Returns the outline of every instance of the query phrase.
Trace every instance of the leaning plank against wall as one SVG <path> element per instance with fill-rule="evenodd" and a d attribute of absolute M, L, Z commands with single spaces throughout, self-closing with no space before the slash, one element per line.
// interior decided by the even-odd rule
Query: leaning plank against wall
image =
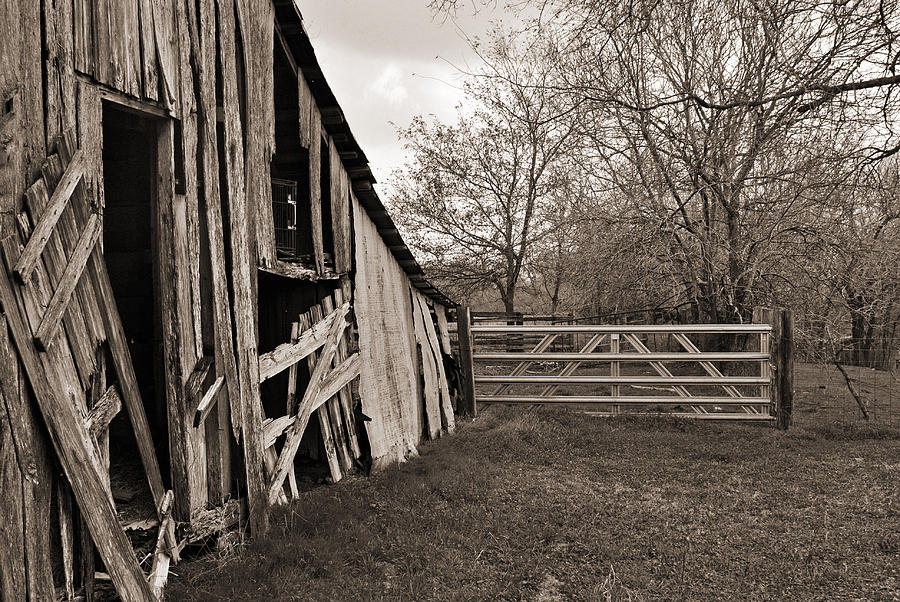
<path fill-rule="evenodd" d="M 389 251 L 363 207 L 354 198 L 353 210 L 356 250 L 355 310 L 359 331 L 361 370 L 359 391 L 363 413 L 372 418 L 366 425 L 375 470 L 414 454 L 422 433 L 424 421 L 422 405 L 417 395 L 413 310 L 409 292 L 410 281 Z"/>

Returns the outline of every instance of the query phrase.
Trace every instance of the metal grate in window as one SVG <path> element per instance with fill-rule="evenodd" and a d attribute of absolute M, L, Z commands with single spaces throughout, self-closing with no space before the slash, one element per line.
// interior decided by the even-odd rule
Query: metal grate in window
<path fill-rule="evenodd" d="M 280 254 L 295 258 L 297 252 L 297 182 L 283 179 L 272 178 L 272 196 L 275 240 L 276 250 Z"/>

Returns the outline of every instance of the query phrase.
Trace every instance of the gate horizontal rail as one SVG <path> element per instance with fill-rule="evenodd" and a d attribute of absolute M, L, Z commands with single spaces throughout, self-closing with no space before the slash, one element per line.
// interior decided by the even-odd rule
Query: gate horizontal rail
<path fill-rule="evenodd" d="M 771 379 L 765 377 L 714 377 L 692 376 L 569 376 L 546 375 L 525 376 L 475 376 L 476 383 L 515 384 L 637 384 L 643 385 L 658 384 L 681 385 L 768 385 Z"/>
<path fill-rule="evenodd" d="M 672 396 L 667 397 L 657 396 L 584 396 L 571 395 L 559 396 L 497 396 L 488 395 L 479 397 L 480 402 L 533 404 L 540 403 L 567 404 L 602 404 L 625 405 L 675 405 L 712 404 L 722 406 L 735 405 L 739 406 L 754 405 L 766 405 L 770 404 L 770 399 L 762 397 L 694 397 L 688 398 Z"/>
<path fill-rule="evenodd" d="M 473 360 L 498 361 L 536 361 L 559 362 L 600 362 L 613 361 L 636 362 L 659 361 L 760 361 L 769 359 L 769 354 L 753 352 L 709 352 L 691 353 L 685 352 L 663 353 L 605 353 L 601 352 L 583 353 L 555 352 L 539 353 L 517 352 L 497 353 L 473 353 Z"/>
<path fill-rule="evenodd" d="M 681 333 L 734 333 L 738 334 L 759 333 L 769 333 L 773 330 L 769 324 L 694 324 L 692 325 L 524 325 L 520 326 L 508 325 L 471 325 L 471 332 L 475 335 L 482 333 L 515 334 L 543 333 L 554 334 L 583 333 L 617 334 L 658 333 L 662 334 Z"/>

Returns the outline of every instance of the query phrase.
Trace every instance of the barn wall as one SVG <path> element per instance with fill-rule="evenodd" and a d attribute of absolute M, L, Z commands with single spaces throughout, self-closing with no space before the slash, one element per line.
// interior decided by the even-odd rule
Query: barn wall
<path fill-rule="evenodd" d="M 415 357 L 413 311 L 409 293 L 410 281 L 390 253 L 377 231 L 375 225 L 355 198 L 353 210 L 356 250 L 355 309 L 359 332 L 361 367 L 359 391 L 363 413 L 372 419 L 366 423 L 374 469 L 381 468 L 415 453 L 423 431 L 423 411 L 417 391 L 418 371 Z"/>

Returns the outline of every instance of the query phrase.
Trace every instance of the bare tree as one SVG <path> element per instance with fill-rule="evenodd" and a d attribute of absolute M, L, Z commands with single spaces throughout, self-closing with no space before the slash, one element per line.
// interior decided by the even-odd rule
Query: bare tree
<path fill-rule="evenodd" d="M 560 97 L 553 92 L 551 46 L 535 38 L 515 40 L 499 34 L 483 52 L 489 71 L 470 75 L 466 88 L 469 104 L 459 107 L 457 123 L 449 125 L 419 116 L 400 133 L 413 160 L 395 175 L 393 186 L 397 193 L 392 204 L 400 225 L 431 271 L 449 289 L 463 293 L 492 288 L 497 291 L 508 313 L 514 311 L 517 287 L 534 244 L 553 230 L 553 225 L 543 217 L 562 200 L 553 194 L 567 179 L 562 167 L 573 129 L 571 111 L 562 105 Z"/>

